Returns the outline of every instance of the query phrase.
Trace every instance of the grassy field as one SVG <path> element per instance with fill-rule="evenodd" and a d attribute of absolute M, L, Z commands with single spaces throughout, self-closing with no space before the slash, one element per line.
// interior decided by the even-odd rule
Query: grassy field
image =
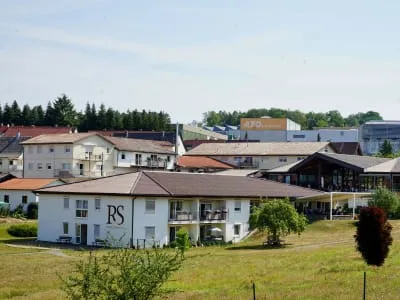
<path fill-rule="evenodd" d="M 256 284 L 257 299 L 360 299 L 362 294 L 363 271 L 367 270 L 367 299 L 398 299 L 400 294 L 400 221 L 393 221 L 394 228 L 393 235 L 395 241 L 385 265 L 380 268 L 366 267 L 356 250 L 353 238 L 355 227 L 350 221 L 322 221 L 310 225 L 305 233 L 299 237 L 295 235 L 286 237 L 286 247 L 279 249 L 267 249 L 260 246 L 265 237 L 257 233 L 246 241 L 228 249 L 220 247 L 194 248 L 188 251 L 184 265 L 164 287 L 169 291 L 166 298 L 171 299 L 252 299 L 252 281 Z M 64 276 L 71 271 L 71 265 L 80 258 L 87 255 L 88 251 L 56 250 L 47 250 L 11 247 L 0 241 L 0 274 L 6 274 L 0 286 L 0 299 L 63 299 L 64 294 L 60 289 L 60 282 L 58 275 Z M 4 236 L 6 224 L 0 224 L 0 239 L 9 240 L 10 237 Z"/>

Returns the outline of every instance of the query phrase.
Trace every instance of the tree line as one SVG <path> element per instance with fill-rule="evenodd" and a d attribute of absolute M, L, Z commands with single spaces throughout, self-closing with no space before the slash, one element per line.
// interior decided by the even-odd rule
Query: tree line
<path fill-rule="evenodd" d="M 203 123 L 208 126 L 221 125 L 240 125 L 240 118 L 257 118 L 265 116 L 273 118 L 288 118 L 301 125 L 301 128 L 310 130 L 317 127 L 319 128 L 324 127 L 357 127 L 369 121 L 376 120 L 382 120 L 381 116 L 378 112 L 370 111 L 364 113 L 360 112 L 343 117 L 339 111 L 333 110 L 324 113 L 322 112 L 309 112 L 305 113 L 298 110 L 288 110 L 277 108 L 272 108 L 268 109 L 251 109 L 246 112 L 236 111 L 231 112 L 223 111 L 209 111 L 203 114 Z"/>
<path fill-rule="evenodd" d="M 21 108 L 15 99 L 10 106 L 7 102 L 4 106 L 0 106 L 0 121 L 3 125 L 44 126 L 65 126 L 76 127 L 79 131 L 100 130 L 153 130 L 157 131 L 164 130 L 170 130 L 170 118 L 169 114 L 162 111 L 158 112 L 144 110 L 140 111 L 136 109 L 124 112 L 120 112 L 102 104 L 97 109 L 94 103 L 87 103 L 84 111 L 77 112 L 71 99 L 64 94 L 51 101 L 49 101 L 45 109 L 40 105 L 30 107 L 27 103 Z"/>

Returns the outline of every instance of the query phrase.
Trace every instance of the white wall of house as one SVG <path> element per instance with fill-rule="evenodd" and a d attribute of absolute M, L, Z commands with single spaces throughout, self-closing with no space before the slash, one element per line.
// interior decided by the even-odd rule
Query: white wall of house
<path fill-rule="evenodd" d="M 74 144 L 50 144 L 24 145 L 24 178 L 41 178 L 68 177 L 68 173 L 74 176 L 95 177 L 113 175 L 113 145 L 99 136 L 94 135 L 86 138 Z M 103 174 L 101 171 L 101 166 L 103 166 Z"/>
<path fill-rule="evenodd" d="M 38 200 L 35 194 L 30 190 L 0 190 L 0 201 L 4 201 L 9 203 L 10 205 L 10 210 L 12 211 L 16 209 L 18 205 L 22 204 L 25 212 L 27 211 L 27 207 L 29 203 L 33 202 L 37 202 Z M 23 203 L 23 201 L 25 198 L 27 202 Z"/>
<path fill-rule="evenodd" d="M 154 153 L 134 152 L 126 151 L 114 150 L 114 165 L 117 167 L 148 167 L 151 165 L 152 167 L 161 168 L 172 169 L 174 168 L 175 158 L 175 154 L 162 154 Z"/>
<path fill-rule="evenodd" d="M 246 199 L 242 200 L 225 199 L 211 200 L 185 199 L 182 209 L 196 211 L 194 208 L 202 202 L 209 202 L 213 204 L 212 210 L 226 208 L 230 211 L 227 220 L 219 221 L 202 222 L 198 219 L 188 222 L 183 221 L 176 223 L 170 223 L 169 218 L 170 202 L 177 199 L 157 198 L 134 198 L 127 196 L 64 195 L 59 194 L 41 194 L 40 199 L 39 219 L 38 240 L 56 242 L 58 238 L 64 234 L 71 236 L 73 243 L 79 243 L 79 234 L 77 240 L 76 224 L 87 224 L 87 244 L 91 245 L 95 240 L 95 224 L 100 228 L 98 237 L 104 239 L 112 238 L 119 241 L 122 246 L 130 245 L 132 239 L 133 245 L 143 246 L 143 240 L 146 240 L 146 245 L 151 247 L 153 239 L 159 242 L 161 246 L 169 243 L 170 227 L 184 227 L 188 228 L 192 240 L 196 241 L 199 236 L 200 226 L 208 225 L 222 228 L 225 241 L 242 239 L 248 232 L 248 222 L 250 210 L 250 201 Z M 87 200 L 87 217 L 77 217 L 77 200 Z M 96 198 L 100 200 L 100 209 L 95 208 Z M 68 232 L 63 233 L 64 223 L 68 223 Z M 235 226 L 239 226 L 239 231 L 235 235 Z M 235 209 L 240 201 L 240 211 Z M 64 208 L 64 201 L 68 202 L 68 207 Z"/>
<path fill-rule="evenodd" d="M 22 171 L 23 167 L 23 157 L 22 153 L 19 157 L 17 157 L 11 159 L 8 157 L 2 157 L 0 153 L 0 172 L 3 173 L 14 172 L 18 171 Z"/>

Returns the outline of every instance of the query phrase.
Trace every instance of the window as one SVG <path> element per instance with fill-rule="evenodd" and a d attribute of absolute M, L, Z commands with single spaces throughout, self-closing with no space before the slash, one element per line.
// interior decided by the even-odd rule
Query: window
<path fill-rule="evenodd" d="M 69 197 L 64 197 L 63 201 L 64 199 L 64 209 L 69 209 Z"/>
<path fill-rule="evenodd" d="M 167 162 L 170 162 L 171 158 L 170 156 L 167 156 Z"/>
<path fill-rule="evenodd" d="M 63 163 L 62 165 L 62 169 L 65 170 L 70 170 L 71 168 L 71 164 L 69 163 Z"/>
<path fill-rule="evenodd" d="M 240 229 L 241 225 L 239 224 L 235 224 L 234 227 L 234 235 L 240 235 Z"/>
<path fill-rule="evenodd" d="M 241 200 L 235 200 L 235 206 L 234 211 L 236 212 L 240 212 L 241 210 Z"/>
<path fill-rule="evenodd" d="M 68 235 L 69 233 L 69 224 L 68 222 L 64 222 L 62 223 L 63 227 L 63 235 Z"/>
<path fill-rule="evenodd" d="M 28 196 L 27 195 L 23 195 L 22 198 L 22 204 L 27 204 L 28 200 Z"/>
<path fill-rule="evenodd" d="M 106 153 L 109 154 L 110 152 L 110 148 L 108 146 L 106 149 Z"/>
<path fill-rule="evenodd" d="M 39 145 L 37 147 L 37 153 L 42 153 L 42 147 L 43 146 Z"/>
<path fill-rule="evenodd" d="M 125 153 L 121 153 L 121 158 L 123 161 L 126 157 Z"/>
<path fill-rule="evenodd" d="M 96 164 L 96 169 L 97 171 L 101 171 L 103 169 L 103 165 L 101 164 Z"/>
<path fill-rule="evenodd" d="M 49 153 L 53 153 L 54 151 L 54 146 L 49 146 L 49 150 L 48 148 Z"/>
<path fill-rule="evenodd" d="M 151 160 L 153 161 L 157 161 L 157 155 L 155 154 L 151 154 Z"/>
<path fill-rule="evenodd" d="M 279 162 L 287 162 L 287 157 L 279 157 Z"/>
<path fill-rule="evenodd" d="M 46 166 L 47 169 L 50 170 L 52 169 L 52 164 L 51 163 L 47 163 Z"/>
<path fill-rule="evenodd" d="M 4 195 L 4 198 L 3 199 L 5 203 L 9 203 L 9 195 Z"/>
<path fill-rule="evenodd" d="M 9 165 L 14 165 L 14 161 L 13 160 L 9 160 Z M 2 163 L 1 162 L 1 164 L 2 164 Z"/>
<path fill-rule="evenodd" d="M 28 170 L 32 170 L 34 165 L 32 162 L 29 162 L 28 165 Z"/>
<path fill-rule="evenodd" d="M 29 154 L 33 154 L 33 147 L 31 146 L 27 146 L 28 152 Z"/>
<path fill-rule="evenodd" d="M 70 153 L 71 151 L 71 147 L 69 146 L 65 146 L 64 151 L 65 149 L 65 153 Z"/>
<path fill-rule="evenodd" d="M 145 207 L 145 213 L 152 214 L 156 213 L 155 212 L 155 200 L 146 200 Z"/>
<path fill-rule="evenodd" d="M 76 217 L 80 218 L 84 218 L 88 217 L 88 200 L 76 200 Z"/>
<path fill-rule="evenodd" d="M 100 210 L 101 208 L 101 199 L 99 198 L 95 198 L 95 208 L 96 210 Z"/>
<path fill-rule="evenodd" d="M 148 240 L 154 240 L 155 238 L 155 227 L 153 226 L 150 227 L 146 226 L 145 229 L 145 239 Z"/>
<path fill-rule="evenodd" d="M 94 226 L 94 238 L 96 238 L 100 237 L 100 226 L 101 225 L 97 224 L 92 225 Z"/>
<path fill-rule="evenodd" d="M 305 135 L 303 134 L 295 134 L 294 133 L 293 138 L 305 138 Z"/>
<path fill-rule="evenodd" d="M 43 169 L 43 167 L 42 163 L 37 163 L 37 168 L 38 170 Z"/>
<path fill-rule="evenodd" d="M 135 154 L 135 164 L 138 165 L 142 165 L 142 154 Z"/>
<path fill-rule="evenodd" d="M 90 151 L 86 151 L 85 154 L 85 159 L 90 159 L 92 155 L 92 152 Z"/>
<path fill-rule="evenodd" d="M 76 224 L 75 231 L 76 229 L 75 235 L 76 233 L 76 243 L 79 244 L 81 243 L 81 224 Z"/>
<path fill-rule="evenodd" d="M 4 160 L 0 159 L 0 165 L 3 165 L 3 161 Z"/>

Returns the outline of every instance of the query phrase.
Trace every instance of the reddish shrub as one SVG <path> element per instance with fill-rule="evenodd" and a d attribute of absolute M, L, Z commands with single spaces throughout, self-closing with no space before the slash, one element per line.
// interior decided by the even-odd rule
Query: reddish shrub
<path fill-rule="evenodd" d="M 389 247 L 392 243 L 393 240 L 391 234 L 392 226 L 387 221 L 387 215 L 381 208 L 375 207 L 368 207 L 361 209 L 358 222 L 357 223 L 357 228 L 356 235 L 354 236 L 357 243 L 357 250 L 361 253 L 363 258 L 368 265 L 374 265 L 379 266 L 383 265 L 385 259 L 389 252 Z"/>

